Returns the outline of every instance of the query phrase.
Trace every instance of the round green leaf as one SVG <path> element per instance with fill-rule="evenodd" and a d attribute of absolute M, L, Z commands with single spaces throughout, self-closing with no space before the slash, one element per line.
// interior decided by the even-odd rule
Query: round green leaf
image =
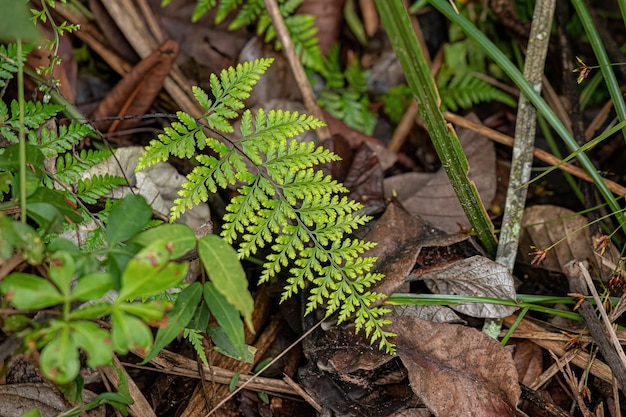
<path fill-rule="evenodd" d="M 131 259 L 126 268 L 122 274 L 119 296 L 119 300 L 126 300 L 154 295 L 166 289 L 171 288 L 179 284 L 186 274 L 188 267 L 188 263 L 177 263 L 169 262 L 172 258 L 170 242 L 166 240 L 158 240 L 143 249 Z"/>
<path fill-rule="evenodd" d="M 70 286 L 75 273 L 75 265 L 73 257 L 68 252 L 60 251 L 53 255 L 50 261 L 49 274 L 51 280 L 56 284 L 58 288 L 65 297 L 70 294 Z"/>
<path fill-rule="evenodd" d="M 71 294 L 71 300 L 78 300 L 82 301 L 97 300 L 113 288 L 113 282 L 110 274 L 102 272 L 89 274 L 79 278 Z"/>
<path fill-rule="evenodd" d="M 92 368 L 109 364 L 112 360 L 113 354 L 113 350 L 109 332 L 101 328 L 92 322 L 84 321 L 75 321 L 70 324 L 74 332 L 73 336 L 77 346 L 85 351 L 88 357 L 87 365 Z"/>
<path fill-rule="evenodd" d="M 178 258 L 195 248 L 196 244 L 196 237 L 194 231 L 186 225 L 180 224 L 164 224 L 140 233 L 129 240 L 129 243 L 137 243 L 146 246 L 158 240 L 167 239 L 170 244 L 172 260 Z"/>
<path fill-rule="evenodd" d="M 78 376 L 80 369 L 79 353 L 77 348 L 69 333 L 69 328 L 65 327 L 61 331 L 57 337 L 55 338 L 42 349 L 40 357 L 40 365 L 43 375 L 59 384 L 66 384 L 72 381 Z"/>
<path fill-rule="evenodd" d="M 111 321 L 112 326 L 111 335 L 111 339 L 113 348 L 117 353 L 126 354 L 130 350 L 137 350 L 139 354 L 144 355 L 148 352 L 152 343 L 152 333 L 146 324 L 135 316 L 124 313 L 116 309 L 112 312 Z"/>

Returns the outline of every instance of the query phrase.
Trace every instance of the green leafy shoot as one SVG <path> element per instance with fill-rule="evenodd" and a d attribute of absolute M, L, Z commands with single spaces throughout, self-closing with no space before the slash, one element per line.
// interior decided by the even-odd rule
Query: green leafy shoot
<path fill-rule="evenodd" d="M 148 146 L 140 160 L 139 169 L 163 160 L 170 156 L 189 156 L 195 153 L 195 167 L 187 177 L 170 212 L 171 221 L 177 219 L 188 209 L 208 199 L 209 194 L 228 186 L 237 187 L 238 195 L 227 205 L 221 235 L 225 242 L 236 246 L 238 258 L 245 258 L 269 250 L 260 278 L 260 283 L 286 273 L 287 279 L 282 299 L 287 299 L 303 289 L 307 280 L 313 284 L 306 308 L 307 314 L 319 307 L 325 308 L 327 317 L 338 312 L 338 323 L 354 319 L 357 331 L 364 330 L 372 342 L 378 340 L 380 348 L 393 353 L 393 345 L 388 338 L 393 335 L 382 329 L 389 321 L 382 317 L 388 310 L 382 307 L 372 307 L 373 303 L 384 296 L 368 290 L 384 276 L 370 272 L 376 258 L 361 256 L 376 244 L 349 237 L 351 233 L 371 219 L 357 213 L 363 206 L 341 195 L 349 191 L 341 184 L 313 168 L 317 165 L 338 160 L 338 156 L 327 149 L 310 143 L 296 141 L 295 137 L 302 132 L 320 127 L 324 124 L 313 117 L 287 111 L 259 109 L 255 114 L 248 110 L 243 111 L 238 140 L 227 140 L 221 133 L 233 132 L 229 120 L 233 119 L 260 73 L 264 72 L 269 64 L 269 60 L 256 60 L 224 71 L 217 77 L 211 77 L 212 100 L 199 88 L 194 88 L 194 94 L 206 111 L 203 120 L 215 137 L 206 136 L 199 123 L 184 113 L 179 113 L 179 126 L 185 125 L 186 133 L 179 127 L 167 130 Z M 212 154 L 196 153 L 205 147 L 211 148 Z M 211 251 L 198 247 L 208 259 Z M 214 330 L 212 336 L 219 338 L 221 333 Z M 180 153 L 181 143 L 185 143 L 185 151 Z M 240 80 L 246 80 L 242 86 L 235 85 Z M 228 299 L 230 303 L 238 305 L 238 301 Z"/>

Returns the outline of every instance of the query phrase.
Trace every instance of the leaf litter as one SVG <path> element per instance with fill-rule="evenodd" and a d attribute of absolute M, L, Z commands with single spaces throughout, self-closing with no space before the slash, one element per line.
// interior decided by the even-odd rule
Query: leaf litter
<path fill-rule="evenodd" d="M 397 357 L 382 355 L 349 327 L 331 327 L 314 332 L 303 344 L 303 353 L 309 362 L 298 370 L 301 383 L 314 398 L 338 415 L 377 416 L 433 415 L 446 416 L 507 416 L 522 415 L 517 406 L 521 391 L 518 378 L 526 384 L 538 380 L 543 369 L 540 345 L 521 340 L 512 340 L 513 352 L 466 324 L 474 318 L 501 318 L 509 316 L 516 308 L 475 303 L 451 306 L 391 306 L 393 322 L 389 329 L 396 333 Z M 345 161 L 326 167 L 351 190 L 350 196 L 364 204 L 367 213 L 381 216 L 371 225 L 365 238 L 379 244 L 367 254 L 378 257 L 377 270 L 387 275 L 373 290 L 388 295 L 399 292 L 421 291 L 445 295 L 475 295 L 515 300 L 515 279 L 504 267 L 488 259 L 466 234 L 456 232 L 465 231 L 469 224 L 443 171 L 397 173 L 402 155 L 388 150 L 380 139 L 363 134 L 326 114 L 334 138 L 325 144 L 343 157 Z M 180 54 L 174 53 L 157 66 L 157 75 L 144 63 L 138 64 L 113 95 L 101 102 L 106 110 L 95 115 L 139 114 L 149 111 L 176 58 L 188 77 L 203 82 L 203 75 L 233 64 L 245 44 L 255 54 L 262 54 L 266 47 L 244 30 L 230 32 L 225 29 L 228 22 L 215 26 L 212 15 L 207 15 L 201 26 L 188 24 L 195 1 L 175 0 L 164 10 L 153 0 L 151 5 L 159 23 L 172 40 L 164 46 L 180 44 Z M 610 244 L 601 258 L 589 245 L 590 238 L 584 227 L 585 219 L 557 206 L 535 206 L 526 210 L 524 220 L 527 233 L 520 255 L 530 246 L 545 249 L 564 238 L 564 242 L 550 250 L 542 266 L 558 272 L 571 259 L 593 259 L 609 273 L 619 259 L 616 248 Z M 476 183 L 483 203 L 487 208 L 496 195 L 496 156 L 493 144 L 485 138 L 468 130 L 459 130 L 459 136 L 470 165 L 470 178 Z M 270 80 L 265 88 L 267 96 L 256 99 L 265 107 L 269 99 L 294 93 L 295 87 L 274 89 L 275 80 Z M 340 12 L 325 15 L 324 44 L 330 44 L 338 35 L 335 30 Z M 249 412 L 267 413 L 268 408 L 246 397 Z M 329 10 L 321 2 L 304 2 L 308 8 L 322 15 Z M 610 371 L 595 361 L 591 371 L 605 379 Z M 132 108 L 127 96 L 145 98 L 140 107 Z M 219 366 L 236 368 L 234 364 L 215 353 Z M 286 66 L 272 76 L 282 82 L 290 70 Z M 144 79 L 148 81 L 148 91 L 140 93 Z M 187 406 L 181 415 L 198 413 Z M 558 355 L 565 355 L 565 349 L 561 346 Z M 336 8 L 337 1 L 326 4 Z M 202 409 L 201 401 L 193 405 Z M 246 342 L 254 342 L 250 334 Z M 274 415 L 281 415 L 278 406 Z M 556 346 L 543 344 L 546 349 Z"/>

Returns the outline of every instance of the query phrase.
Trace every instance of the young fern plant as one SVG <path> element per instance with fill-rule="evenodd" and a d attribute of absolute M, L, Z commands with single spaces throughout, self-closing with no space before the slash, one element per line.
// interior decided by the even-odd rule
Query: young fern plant
<path fill-rule="evenodd" d="M 138 164 L 140 170 L 165 160 L 170 156 L 196 159 L 197 165 L 187 177 L 171 210 L 170 217 L 172 222 L 188 209 L 204 200 L 219 187 L 236 186 L 239 193 L 227 206 L 221 236 L 231 245 L 239 242 L 237 250 L 240 258 L 249 257 L 267 245 L 272 249 L 265 261 L 260 279 L 261 284 L 287 269 L 289 273 L 281 300 L 285 300 L 304 288 L 308 280 L 312 285 L 306 308 L 307 314 L 325 303 L 326 316 L 337 313 L 338 323 L 354 318 L 357 332 L 363 329 L 372 342 L 379 340 L 379 347 L 390 353 L 395 349 L 389 338 L 394 335 L 384 330 L 384 325 L 390 322 L 382 316 L 389 310 L 371 305 L 382 296 L 368 289 L 382 278 L 382 274 L 370 272 L 376 258 L 361 255 L 376 244 L 345 236 L 371 219 L 356 213 L 362 206 L 340 194 L 349 192 L 343 185 L 313 168 L 317 164 L 339 160 L 338 156 L 320 146 L 292 139 L 301 132 L 323 126 L 322 122 L 313 117 L 287 111 L 244 111 L 241 117 L 240 139 L 224 142 L 208 135 L 207 131 L 225 140 L 223 133 L 232 133 L 234 129 L 230 121 L 236 118 L 253 86 L 272 63 L 272 59 L 258 59 L 221 72 L 219 79 L 215 74 L 210 77 L 212 100 L 204 90 L 195 87 L 192 92 L 205 111 L 199 122 L 184 112 L 177 112 L 178 120 L 148 145 Z M 196 153 L 208 146 L 216 156 Z"/>

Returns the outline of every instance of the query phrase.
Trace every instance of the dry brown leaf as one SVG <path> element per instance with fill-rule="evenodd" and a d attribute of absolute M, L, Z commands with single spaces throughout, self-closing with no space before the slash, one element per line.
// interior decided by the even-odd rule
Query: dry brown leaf
<path fill-rule="evenodd" d="M 474 256 L 462 260 L 439 266 L 433 271 L 417 275 L 414 279 L 423 280 L 433 293 L 490 297 L 504 299 L 514 300 L 516 296 L 513 277 L 505 266 L 482 256 Z M 515 312 L 518 308 L 492 304 L 473 303 L 450 306 L 454 310 L 473 317 L 490 318 L 503 318 Z"/>
<path fill-rule="evenodd" d="M 69 408 L 67 404 L 59 393 L 59 391 L 44 383 L 21 383 L 21 384 L 0 385 L 0 417 L 18 417 L 30 409 L 37 409 L 41 413 L 42 417 L 52 417 Z M 88 412 L 89 417 L 103 417 L 106 413 L 105 407 L 102 406 Z M 83 397 L 84 401 L 88 402 L 96 396 L 92 391 L 83 390 Z"/>
<path fill-rule="evenodd" d="M 419 215 L 430 222 L 435 226 L 450 233 L 458 232 L 461 227 L 469 229 L 470 225 L 461 206 L 444 169 L 440 168 L 437 172 L 431 174 L 429 179 L 425 181 L 424 174 L 420 174 L 419 178 L 421 187 L 413 192 L 405 199 L 400 200 L 408 211 L 413 214 Z M 459 129 L 458 136 L 469 163 L 469 178 L 475 183 L 484 206 L 489 207 L 495 195 L 496 187 L 496 162 L 494 144 L 483 136 L 467 129 Z M 388 196 L 397 191 L 404 195 L 408 193 L 401 191 L 396 181 L 390 179 L 385 181 L 385 191 Z M 478 120 L 475 115 L 469 119 Z M 410 178 L 414 181 L 413 174 Z"/>
<path fill-rule="evenodd" d="M 495 340 L 475 329 L 459 325 L 435 323 L 415 318 L 398 317 L 388 329 L 398 334 L 395 340 L 398 355 L 408 370 L 411 387 L 418 396 L 437 416 L 448 417 L 476 416 L 485 417 L 502 417 L 519 415 L 516 407 L 521 393 L 517 372 L 510 353 Z"/>
<path fill-rule="evenodd" d="M 410 214 L 395 201 L 391 201 L 381 218 L 376 221 L 364 239 L 377 243 L 376 247 L 367 252 L 367 256 L 377 257 L 376 271 L 386 274 L 385 278 L 377 284 L 373 290 L 378 293 L 391 294 L 396 291 L 405 283 L 407 275 L 412 271 L 424 241 L 430 238 L 443 235 L 443 232 L 439 231 L 423 220 Z"/>
<path fill-rule="evenodd" d="M 526 208 L 522 221 L 524 229 L 520 243 L 520 258 L 530 263 L 531 245 L 541 250 L 545 250 L 560 240 L 565 239 L 548 251 L 546 258 L 539 264 L 546 269 L 562 272 L 564 265 L 573 260 L 595 260 L 595 266 L 602 265 L 602 257 L 593 250 L 592 241 L 587 226 L 588 222 L 585 217 L 565 208 L 552 205 L 538 205 Z M 603 256 L 615 265 L 619 259 L 619 251 L 610 241 Z M 604 280 L 611 277 L 612 269 L 605 266 L 602 270 Z"/>
<path fill-rule="evenodd" d="M 167 40 L 158 49 L 144 59 L 131 70 L 99 104 L 89 118 L 96 119 L 114 116 L 139 115 L 145 113 L 153 103 L 171 69 L 178 54 L 179 46 L 175 41 Z M 138 123 L 137 119 L 121 121 L 103 121 L 94 123 L 95 127 L 102 131 L 113 131 L 118 129 L 122 130 Z"/>
<path fill-rule="evenodd" d="M 513 357 L 518 374 L 520 382 L 527 386 L 531 386 L 535 379 L 543 373 L 543 353 L 541 347 L 529 340 L 523 340 L 509 340 L 508 346 L 513 346 Z"/>

